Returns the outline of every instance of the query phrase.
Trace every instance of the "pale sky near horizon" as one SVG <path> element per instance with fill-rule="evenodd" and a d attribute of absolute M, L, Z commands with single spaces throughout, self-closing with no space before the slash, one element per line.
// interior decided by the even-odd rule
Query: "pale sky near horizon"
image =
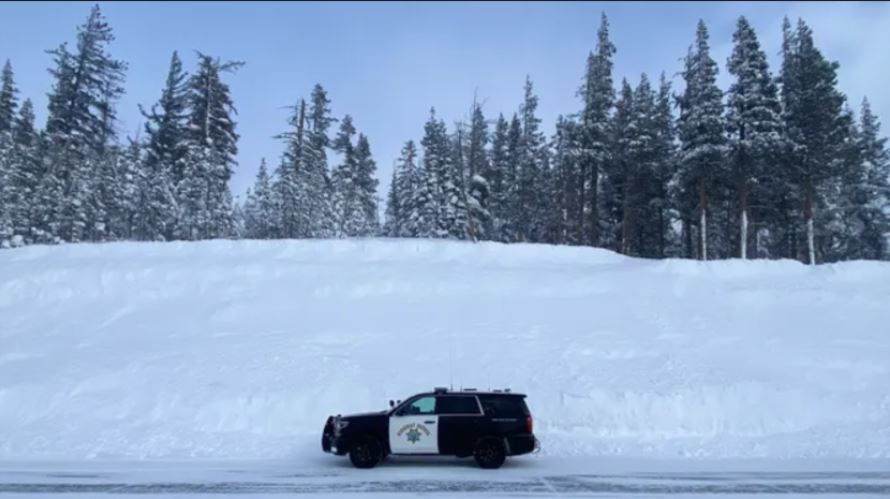
<path fill-rule="evenodd" d="M 475 92 L 488 119 L 511 115 L 520 104 L 525 76 L 530 74 L 540 101 L 539 114 L 549 137 L 557 115 L 576 113 L 581 104 L 576 96 L 588 52 L 595 47 L 600 11 L 610 19 L 612 40 L 616 47 L 614 78 L 617 86 L 623 76 L 635 84 L 644 71 L 654 80 L 664 70 L 678 89 L 681 60 L 694 36 L 697 19 L 703 18 L 710 30 L 712 54 L 720 66 L 719 82 L 725 91 L 730 80 L 725 68 L 736 18 L 744 14 L 754 26 L 774 72 L 778 69 L 782 17 L 803 18 L 813 29 L 817 46 L 831 59 L 840 62 L 839 83 L 855 111 L 867 95 L 878 117 L 890 124 L 890 66 L 887 62 L 890 2 L 317 2 L 98 2 L 117 36 L 110 48 L 111 55 L 128 62 L 126 94 L 118 104 L 120 136 L 133 135 L 143 122 L 136 105 L 150 106 L 159 98 L 172 51 L 178 49 L 188 71 L 194 67 L 196 50 L 226 59 L 247 62 L 237 74 L 227 76 L 238 112 L 239 164 L 231 185 L 236 196 L 250 186 L 262 157 L 273 167 L 277 164 L 284 145 L 273 136 L 287 129 L 288 107 L 309 94 L 316 81 L 327 89 L 336 118 L 350 113 L 358 130 L 368 135 L 381 183 L 379 197 L 384 198 L 393 163 L 406 139 L 419 140 L 431 106 L 452 127 L 455 120 L 467 117 Z M 44 125 L 51 58 L 44 50 L 72 41 L 94 2 L 0 2 L 0 61 L 11 59 L 21 97 L 34 100 L 39 126 Z"/>

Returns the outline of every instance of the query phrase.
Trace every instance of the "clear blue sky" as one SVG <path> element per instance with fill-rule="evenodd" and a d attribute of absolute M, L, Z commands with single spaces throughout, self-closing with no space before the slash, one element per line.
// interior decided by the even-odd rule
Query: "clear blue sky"
<path fill-rule="evenodd" d="M 159 97 L 172 50 L 179 50 L 189 70 L 195 62 L 194 50 L 247 63 L 240 71 L 228 79 L 238 111 L 239 165 L 231 187 L 238 196 L 251 184 L 261 157 L 276 165 L 284 146 L 272 136 L 286 129 L 287 106 L 308 95 L 316 81 L 328 90 L 335 116 L 351 113 L 358 129 L 369 137 L 384 195 L 393 162 L 406 139 L 419 139 L 431 105 L 449 125 L 467 115 L 475 92 L 483 103 L 487 118 L 512 113 L 520 103 L 525 74 L 532 76 L 548 136 L 557 115 L 573 113 L 580 107 L 576 95 L 588 51 L 593 49 L 601 10 L 610 17 L 612 42 L 617 46 L 614 76 L 636 82 L 643 71 L 654 79 L 664 70 L 679 85 L 676 75 L 700 17 L 710 28 L 714 55 L 721 67 L 721 86 L 729 84 L 724 64 L 731 48 L 731 36 L 737 16 L 744 15 L 753 23 L 776 71 L 782 16 L 803 17 L 814 29 L 817 45 L 831 58 L 841 62 L 840 83 L 855 109 L 866 94 L 880 117 L 890 121 L 890 69 L 886 57 L 890 27 L 890 3 L 754 2 L 674 3 L 650 2 L 349 2 L 313 3 L 251 2 L 99 2 L 117 36 L 110 53 L 128 62 L 127 93 L 118 105 L 121 135 L 134 134 L 141 121 L 136 104 L 149 106 Z M 77 26 L 84 21 L 92 2 L 0 2 L 0 60 L 11 59 L 23 97 L 34 99 L 41 125 L 45 118 L 46 94 L 51 88 L 47 50 L 74 38 Z"/>

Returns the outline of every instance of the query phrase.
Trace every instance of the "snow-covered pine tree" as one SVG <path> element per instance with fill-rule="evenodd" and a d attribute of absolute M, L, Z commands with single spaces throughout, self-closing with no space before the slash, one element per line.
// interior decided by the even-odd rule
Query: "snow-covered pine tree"
<path fill-rule="evenodd" d="M 90 213 L 96 210 L 90 206 L 89 193 L 91 166 L 102 162 L 108 143 L 114 138 L 114 102 L 123 92 L 122 84 L 127 64 L 111 57 L 106 48 L 114 39 L 111 29 L 97 5 L 92 8 L 87 20 L 78 30 L 76 52 L 69 52 L 66 43 L 49 52 L 54 58 L 55 67 L 50 70 L 55 82 L 49 97 L 47 122 L 45 132 L 47 141 L 45 159 L 48 170 L 42 179 L 37 205 L 40 209 L 37 221 L 41 241 L 50 242 L 57 240 L 76 242 L 90 236 L 98 228 L 90 225 Z"/>
<path fill-rule="evenodd" d="M 477 232 L 478 228 L 474 225 L 473 210 L 470 195 L 470 186 L 469 169 L 465 155 L 468 148 L 466 143 L 468 134 L 465 128 L 465 123 L 457 122 L 455 126 L 455 131 L 450 140 L 452 154 L 449 160 L 449 166 L 454 170 L 460 197 L 460 202 L 464 208 L 464 216 L 460 218 L 458 223 L 466 223 L 466 232 L 463 237 L 477 242 L 479 236 Z M 487 195 L 487 187 L 483 180 L 481 190 L 477 194 L 483 196 Z M 477 216 L 481 215 L 481 205 L 477 204 L 475 208 Z M 461 238 L 460 234 L 455 236 Z"/>
<path fill-rule="evenodd" d="M 848 207 L 845 214 L 848 221 L 855 221 L 857 229 L 847 234 L 849 241 L 846 247 L 854 249 L 843 256 L 848 259 L 890 259 L 888 248 L 888 236 L 890 236 L 890 154 L 886 147 L 887 139 L 880 136 L 880 123 L 872 111 L 868 98 L 862 100 L 858 130 L 853 139 L 855 151 L 855 163 L 847 165 L 850 169 L 844 179 L 846 190 L 845 203 Z"/>
<path fill-rule="evenodd" d="M 14 121 L 11 135 L 12 139 L 12 147 L 9 152 L 8 161 L 7 191 L 14 244 L 27 244 L 33 242 L 35 236 L 33 231 L 37 190 L 43 173 L 39 149 L 39 137 L 35 125 L 35 117 L 32 102 L 27 98 L 22 104 Z"/>
<path fill-rule="evenodd" d="M 254 239 L 270 239 L 274 237 L 276 209 L 275 209 L 272 185 L 266 164 L 265 158 L 262 158 L 253 187 L 247 194 L 243 211 L 245 236 Z"/>
<path fill-rule="evenodd" d="M 355 164 L 356 170 L 353 177 L 356 193 L 357 206 L 359 211 L 358 222 L 354 236 L 363 237 L 369 237 L 379 233 L 379 224 L 377 188 L 379 182 L 376 178 L 376 163 L 373 159 L 367 137 L 359 132 L 355 149 Z"/>
<path fill-rule="evenodd" d="M 491 216 L 488 206 L 491 195 L 490 185 L 485 177 L 480 174 L 474 174 L 469 180 L 466 187 L 467 193 L 467 206 L 471 238 L 474 241 L 489 239 L 492 229 Z"/>
<path fill-rule="evenodd" d="M 435 189 L 434 178 L 426 168 L 426 161 L 422 156 L 418 161 L 416 172 L 416 184 L 409 201 L 409 208 L 406 217 L 407 232 L 411 237 L 426 238 L 436 237 L 438 209 L 437 199 L 435 195 Z"/>
<path fill-rule="evenodd" d="M 837 88 L 837 63 L 828 61 L 814 45 L 812 31 L 801 19 L 784 55 L 791 58 L 783 67 L 782 81 L 783 89 L 786 139 L 790 141 L 788 171 L 789 184 L 802 201 L 803 214 L 806 230 L 807 251 L 805 261 L 815 265 L 817 259 L 816 242 L 816 213 L 823 200 L 823 189 L 837 175 L 843 152 L 843 143 L 849 132 L 849 116 L 843 112 L 845 97 Z"/>
<path fill-rule="evenodd" d="M 574 120 L 561 115 L 557 118 L 556 131 L 552 140 L 553 157 L 552 166 L 554 206 L 552 222 L 553 240 L 558 244 L 579 245 L 584 241 L 583 225 L 584 219 L 584 201 L 581 190 L 582 184 L 580 178 L 581 172 L 578 135 L 580 131 L 580 125 Z"/>
<path fill-rule="evenodd" d="M 505 204 L 503 223 L 501 227 L 501 241 L 506 242 L 513 242 L 520 241 L 520 208 L 519 204 L 520 182 L 520 164 L 524 155 L 523 142 L 523 132 L 522 125 L 518 113 L 513 114 L 507 135 L 506 158 L 506 168 L 504 172 Z"/>
<path fill-rule="evenodd" d="M 0 75 L 0 136 L 12 131 L 17 108 L 17 96 L 18 90 L 15 85 L 13 69 L 10 61 L 6 60 Z"/>
<path fill-rule="evenodd" d="M 302 168 L 297 171 L 298 184 L 304 192 L 305 208 L 308 212 L 309 224 L 308 236 L 317 238 L 330 237 L 335 234 L 335 221 L 332 203 L 332 190 L 326 150 L 330 145 L 328 131 L 334 120 L 331 115 L 330 101 L 324 88 L 316 83 L 311 94 L 307 122 L 307 135 L 302 154 Z"/>
<path fill-rule="evenodd" d="M 232 204 L 233 208 L 232 214 L 233 224 L 232 232 L 230 238 L 237 239 L 242 239 L 246 237 L 244 203 L 236 196 Z"/>
<path fill-rule="evenodd" d="M 242 225 L 242 231 L 241 238 L 253 238 L 252 232 L 258 219 L 256 199 L 250 187 L 248 187 L 245 192 L 244 200 L 240 207 L 240 213 Z"/>
<path fill-rule="evenodd" d="M 101 216 L 100 225 L 103 230 L 102 240 L 126 240 L 137 239 L 136 229 L 141 219 L 141 210 L 146 206 L 143 196 L 150 191 L 146 187 L 142 166 L 144 162 L 144 143 L 138 138 L 128 138 L 129 145 L 125 148 L 115 145 L 105 155 L 97 170 L 99 178 L 91 189 L 95 205 L 102 208 L 97 214 Z M 162 239 L 159 234 L 155 239 Z"/>
<path fill-rule="evenodd" d="M 489 169 L 489 160 L 487 146 L 489 141 L 488 126 L 483 113 L 481 104 L 474 99 L 471 109 L 471 115 L 469 127 L 464 143 L 465 149 L 463 154 L 466 160 L 468 178 L 478 174 L 479 175 L 485 176 Z"/>
<path fill-rule="evenodd" d="M 448 136 L 446 124 L 440 120 L 434 128 L 434 134 L 430 137 L 437 142 L 436 147 L 429 149 L 425 148 L 426 158 L 430 158 L 430 151 L 437 159 L 429 163 L 437 169 L 435 177 L 438 183 L 438 191 L 439 199 L 437 203 L 439 209 L 437 217 L 437 237 L 456 239 L 472 239 L 472 234 L 467 203 L 467 198 L 464 179 L 465 161 L 462 155 L 463 131 L 459 126 L 452 138 Z M 442 151 L 441 155 L 437 156 L 435 151 Z"/>
<path fill-rule="evenodd" d="M 796 48 L 796 34 L 788 18 L 784 17 L 782 25 L 782 62 L 778 78 L 781 112 L 781 129 L 778 166 L 764 180 L 762 187 L 763 195 L 768 197 L 767 205 L 769 209 L 764 213 L 766 229 L 763 235 L 758 234 L 759 251 L 767 257 L 799 258 L 800 232 L 797 227 L 798 214 L 803 202 L 796 190 L 792 188 L 792 179 L 796 160 L 795 151 L 799 142 L 799 131 L 795 129 L 789 118 L 790 109 L 795 108 L 799 93 L 798 87 Z"/>
<path fill-rule="evenodd" d="M 238 136 L 232 116 L 236 111 L 231 99 L 229 86 L 222 80 L 222 74 L 234 72 L 242 66 L 243 62 L 223 62 L 217 58 L 198 52 L 198 70 L 188 79 L 189 115 L 188 124 L 189 134 L 187 160 L 183 181 L 177 185 L 177 197 L 180 210 L 177 233 L 178 237 L 190 240 L 229 237 L 232 227 L 231 195 L 228 184 L 236 164 L 237 144 Z"/>
<path fill-rule="evenodd" d="M 624 213 L 627 203 L 625 196 L 632 168 L 631 147 L 635 132 L 634 125 L 633 89 L 626 79 L 622 79 L 619 96 L 615 104 L 615 111 L 610 122 L 610 161 L 605 164 L 602 173 L 600 200 L 601 206 L 601 222 L 600 244 L 617 252 L 624 251 Z"/>
<path fill-rule="evenodd" d="M 331 124 L 336 120 L 331 117 L 330 102 L 322 85 L 315 84 L 308 105 L 302 98 L 289 121 L 292 129 L 278 136 L 287 140 L 286 152 L 276 172 L 273 188 L 275 196 L 279 222 L 276 231 L 280 237 L 321 238 L 336 235 L 339 229 L 339 223 L 335 216 L 332 183 L 328 170 L 326 149 L 331 145 L 327 132 Z"/>
<path fill-rule="evenodd" d="M 396 185 L 397 176 L 396 167 L 394 166 L 391 177 L 384 210 L 384 222 L 381 231 L 381 235 L 385 237 L 398 237 L 398 232 L 401 226 L 401 209 L 404 204 L 399 200 Z"/>
<path fill-rule="evenodd" d="M 698 254 L 700 259 L 707 260 L 709 256 L 708 247 L 708 213 L 712 192 L 723 177 L 723 167 L 725 148 L 724 124 L 722 108 L 722 91 L 716 86 L 717 65 L 710 55 L 708 30 L 701 19 L 697 25 L 696 40 L 685 59 L 683 75 L 686 85 L 683 95 L 678 98 L 680 110 L 678 127 L 681 144 L 679 165 L 680 187 L 685 197 L 697 196 L 699 220 L 698 224 L 699 236 Z"/>
<path fill-rule="evenodd" d="M 210 238 L 211 227 L 209 189 L 208 172 L 214 170 L 213 160 L 210 156 L 209 148 L 190 145 L 189 151 L 183 172 L 183 179 L 176 187 L 176 193 L 179 217 L 178 217 L 174 235 L 176 239 L 189 240 L 197 240 Z"/>
<path fill-rule="evenodd" d="M 368 235 L 368 226 L 363 204 L 361 179 L 359 179 L 359 160 L 357 146 L 352 139 L 357 133 L 353 125 L 351 116 L 347 115 L 341 121 L 339 130 L 332 147 L 342 156 L 342 161 L 334 170 L 332 175 L 333 193 L 333 205 L 337 223 L 337 237 L 359 237 Z"/>
<path fill-rule="evenodd" d="M 290 130 L 277 136 L 286 141 L 285 151 L 275 173 L 275 179 L 272 185 L 273 203 L 275 207 L 274 215 L 266 232 L 268 237 L 295 238 L 310 238 L 310 223 L 311 213 L 307 205 L 307 186 L 302 181 L 306 148 L 306 103 L 302 98 L 299 103 L 293 107 L 293 113 L 289 120 Z"/>
<path fill-rule="evenodd" d="M 735 191 L 739 216 L 739 256 L 743 259 L 748 258 L 749 232 L 749 197 L 756 188 L 763 183 L 764 177 L 771 174 L 778 158 L 781 128 L 781 112 L 776 86 L 769 71 L 765 53 L 761 49 L 754 30 L 744 17 L 740 17 L 733 35 L 734 49 L 727 63 L 728 71 L 735 78 L 727 94 L 727 108 L 726 123 L 728 135 L 728 161 L 731 165 L 731 182 Z"/>
<path fill-rule="evenodd" d="M 12 245 L 12 240 L 15 230 L 14 212 L 16 208 L 15 195 L 11 181 L 14 166 L 13 153 L 14 149 L 13 134 L 14 119 L 17 106 L 17 90 L 15 86 L 11 63 L 7 60 L 0 76 L 0 247 Z"/>
<path fill-rule="evenodd" d="M 887 138 L 880 135 L 880 123 L 876 115 L 872 112 L 868 98 L 863 98 L 860 117 L 859 151 L 864 172 L 866 197 L 866 217 L 865 230 L 862 235 L 864 252 L 862 257 L 874 259 L 890 259 L 890 188 L 890 152 L 887 147 Z"/>
<path fill-rule="evenodd" d="M 544 225 L 549 207 L 546 191 L 548 163 L 546 139 L 540 129 L 540 119 L 536 115 L 538 99 L 534 94 L 531 79 L 527 76 L 524 88 L 524 100 L 519 112 L 522 128 L 516 179 L 517 187 L 515 205 L 517 235 L 519 240 L 535 242 L 541 241 L 546 230 Z"/>
<path fill-rule="evenodd" d="M 487 176 L 490 189 L 490 197 L 489 208 L 492 220 L 490 239 L 498 241 L 505 241 L 504 234 L 504 228 L 507 224 L 507 219 L 509 211 L 509 182 L 508 175 L 511 170 L 510 158 L 508 154 L 509 130 L 509 125 L 503 115 L 499 114 L 495 124 L 490 153 L 490 166 Z"/>
<path fill-rule="evenodd" d="M 189 147 L 187 74 L 183 70 L 178 53 L 174 51 L 160 99 L 148 113 L 140 108 L 146 121 L 144 128 L 147 136 L 144 158 L 140 166 L 138 174 L 140 205 L 137 210 L 137 219 L 134 237 L 143 240 L 163 240 L 173 238 L 177 218 L 176 187 L 182 180 Z"/>
<path fill-rule="evenodd" d="M 676 216 L 670 194 L 676 173 L 676 155 L 675 132 L 671 103 L 671 85 L 663 71 L 660 76 L 659 89 L 656 100 L 655 119 L 655 142 L 653 146 L 655 151 L 655 169 L 654 176 L 651 182 L 650 203 L 656 214 L 653 223 L 656 227 L 658 252 L 654 255 L 659 259 L 668 256 L 679 256 L 681 252 L 678 239 L 672 227 L 672 221 Z"/>
<path fill-rule="evenodd" d="M 477 240 L 491 239 L 492 230 L 492 219 L 489 207 L 491 195 L 491 188 L 488 178 L 490 174 L 490 165 L 487 148 L 489 138 L 487 124 L 480 104 L 474 99 L 472 107 L 470 124 L 462 153 L 466 163 L 464 183 L 467 195 L 466 200 L 472 239 Z"/>
<path fill-rule="evenodd" d="M 395 164 L 387 209 L 387 226 L 386 235 L 393 237 L 415 237 L 418 229 L 413 225 L 417 218 L 418 207 L 414 206 L 415 193 L 419 185 L 419 175 L 417 163 L 417 150 L 414 142 L 410 140 L 405 143 Z"/>
<path fill-rule="evenodd" d="M 628 159 L 623 197 L 622 248 L 624 254 L 651 257 L 657 256 L 659 239 L 658 230 L 658 214 L 652 204 L 653 195 L 657 188 L 658 174 L 658 141 L 656 98 L 647 75 L 643 73 L 633 95 L 630 122 L 627 132 L 627 153 Z"/>
<path fill-rule="evenodd" d="M 825 184 L 823 188 L 824 204 L 821 210 L 820 236 L 816 241 L 818 253 L 823 261 L 829 262 L 842 260 L 862 258 L 862 241 L 861 235 L 865 229 L 860 208 L 865 203 L 866 193 L 862 187 L 864 183 L 864 174 L 863 163 L 859 148 L 861 133 L 858 123 L 854 118 L 852 109 L 845 105 L 843 113 L 848 116 L 847 123 L 848 127 L 838 159 L 837 175 Z"/>
<path fill-rule="evenodd" d="M 583 213 L 587 215 L 583 227 L 586 239 L 583 243 L 593 246 L 600 246 L 599 181 L 600 173 L 610 159 L 609 146 L 610 139 L 609 124 L 610 113 L 615 97 L 612 78 L 612 57 L 617 50 L 609 39 L 609 26 L 607 17 L 603 12 L 597 36 L 598 40 L 596 52 L 588 55 L 586 74 L 579 92 L 584 104 L 579 117 L 579 140 L 581 173 L 578 179 L 580 196 L 584 202 Z"/>
<path fill-rule="evenodd" d="M 444 238 L 464 239 L 468 237 L 468 224 L 467 213 L 458 166 L 454 160 L 445 123 L 436 117 L 435 109 L 431 109 L 429 118 L 424 127 L 424 135 L 421 141 L 424 150 L 422 173 L 423 177 L 418 193 L 420 197 L 417 201 L 418 210 L 425 213 L 419 218 L 425 219 L 432 215 L 433 227 L 433 237 Z M 421 200 L 427 196 L 431 199 L 432 203 Z"/>

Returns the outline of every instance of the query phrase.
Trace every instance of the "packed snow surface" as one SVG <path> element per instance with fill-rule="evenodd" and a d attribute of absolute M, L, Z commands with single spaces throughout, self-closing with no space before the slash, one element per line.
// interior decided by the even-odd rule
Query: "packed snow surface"
<path fill-rule="evenodd" d="M 890 457 L 890 263 L 856 262 L 810 267 L 791 261 L 649 261 L 589 248 L 409 240 L 213 241 L 194 243 L 124 243 L 20 248 L 0 252 L 0 459 L 289 458 L 320 455 L 321 428 L 327 415 L 383 409 L 389 401 L 440 386 L 511 389 L 527 393 L 544 456 L 698 457 L 703 458 L 813 458 Z"/>

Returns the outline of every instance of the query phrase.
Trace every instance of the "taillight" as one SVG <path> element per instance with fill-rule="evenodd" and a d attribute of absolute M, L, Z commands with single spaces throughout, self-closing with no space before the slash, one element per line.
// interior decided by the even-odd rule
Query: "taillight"
<path fill-rule="evenodd" d="M 531 415 L 527 416 L 527 432 L 531 434 L 532 432 L 533 434 L 533 420 Z"/>

